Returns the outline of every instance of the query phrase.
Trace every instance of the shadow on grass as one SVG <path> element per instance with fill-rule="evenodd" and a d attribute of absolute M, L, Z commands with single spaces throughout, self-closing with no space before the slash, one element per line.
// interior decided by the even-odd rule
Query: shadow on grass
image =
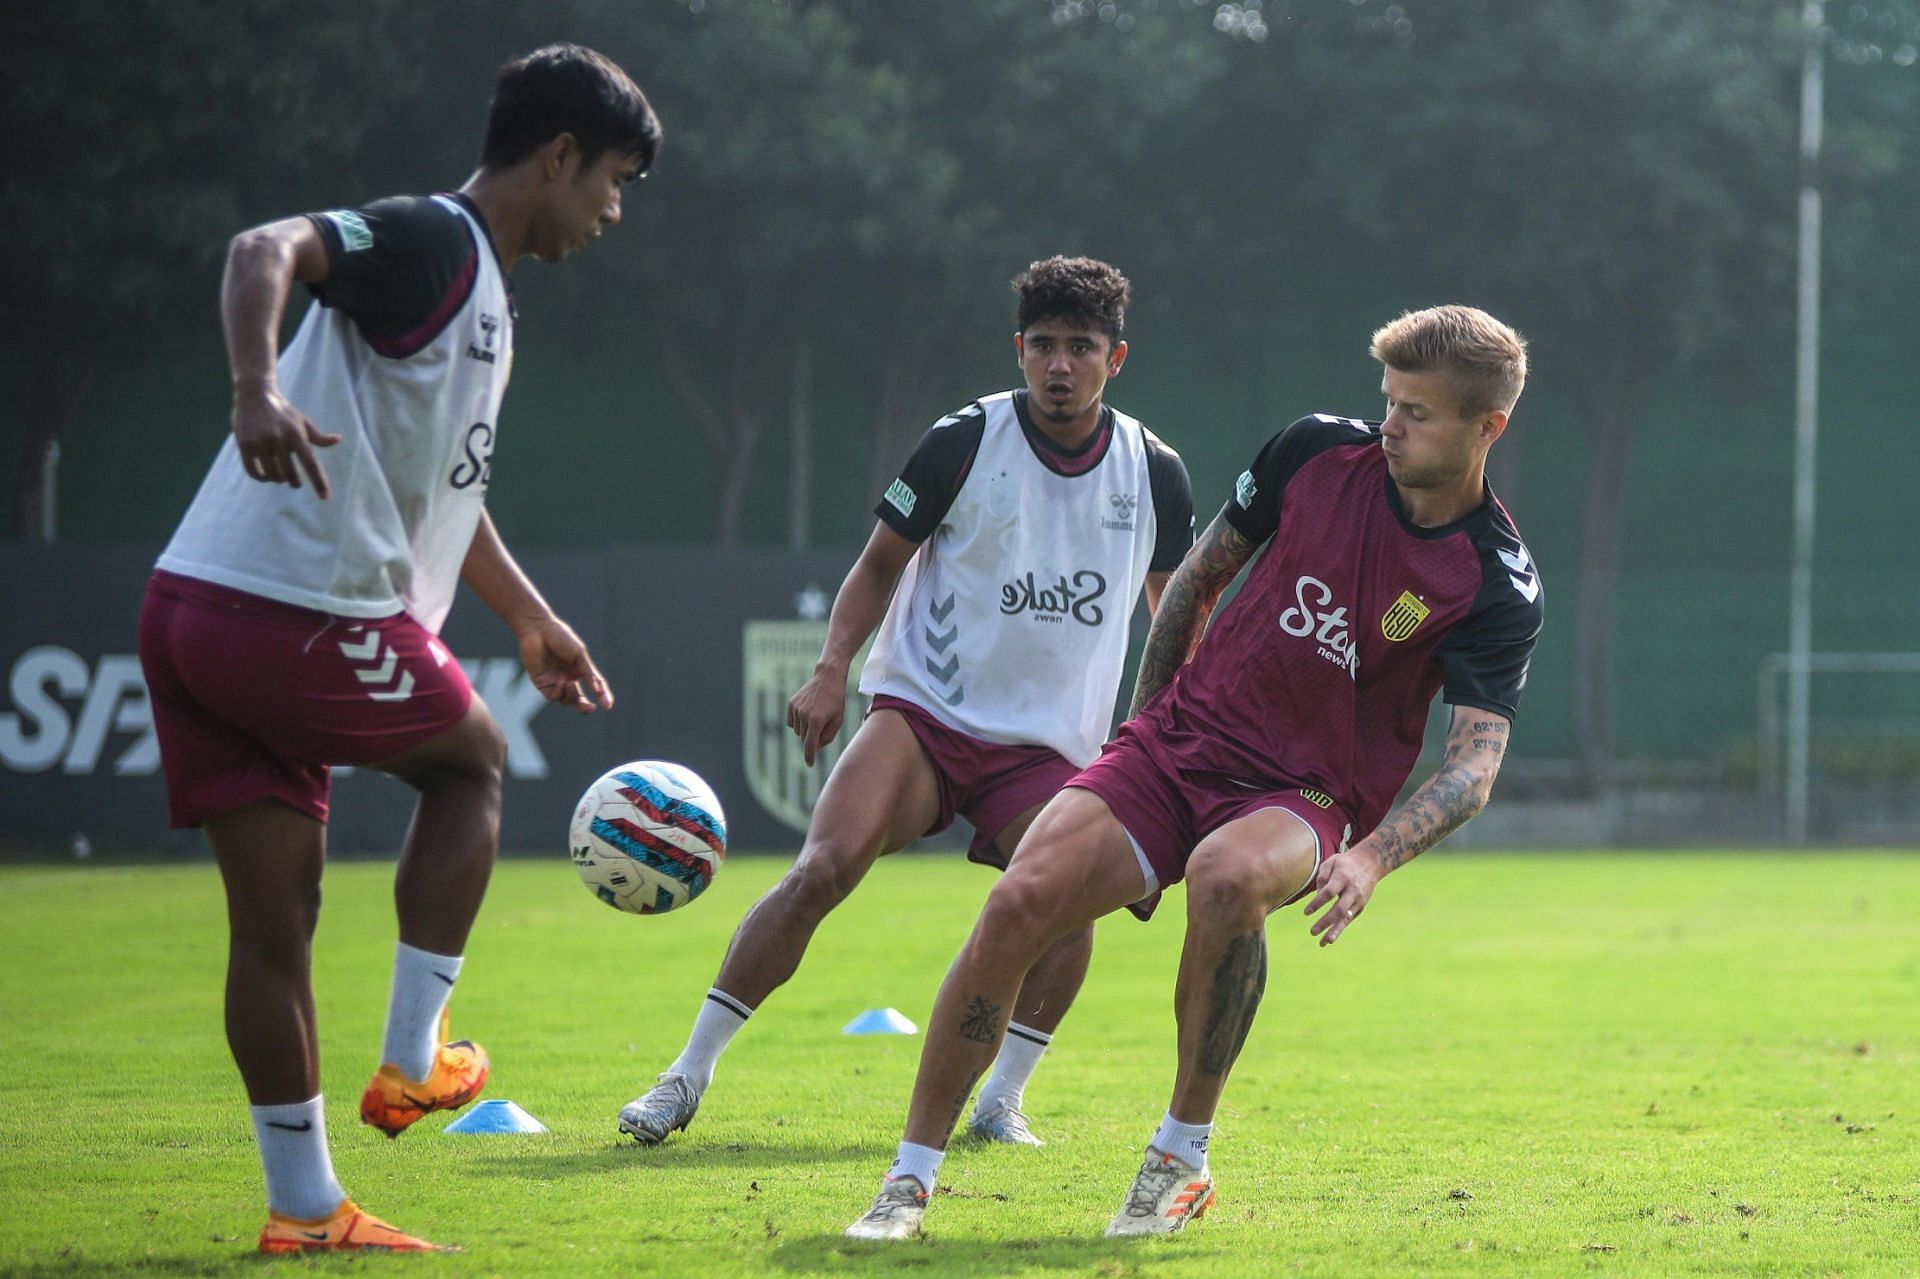
<path fill-rule="evenodd" d="M 798 1165 L 884 1162 L 885 1154 L 868 1145 L 786 1142 L 778 1144 L 701 1144 L 674 1142 L 658 1147 L 643 1147 L 633 1141 L 624 1139 L 593 1150 L 564 1152 L 531 1152 L 505 1149 L 483 1160 L 493 1173 L 537 1180 L 574 1176 L 620 1173 L 648 1174 L 681 1171 L 735 1171 L 746 1173 Z"/>
<path fill-rule="evenodd" d="M 214 1239 L 220 1252 L 169 1255 L 149 1254 L 137 1258 L 95 1257 L 70 1248 L 57 1260 L 18 1266 L 0 1261 L 0 1274 L 9 1279 L 73 1279 L 78 1276 L 221 1276 L 264 1277 L 285 1273 L 349 1272 L 379 1256 L 383 1261 L 388 1254 L 344 1253 L 310 1253 L 295 1257 L 269 1256 L 256 1251 L 252 1235 Z M 430 1256 L 406 1256 L 398 1262 L 410 1272 L 422 1274 L 462 1274 L 463 1253 L 450 1253 Z"/>
<path fill-rule="evenodd" d="M 947 1234 L 901 1242 L 863 1242 L 836 1235 L 799 1236 L 776 1246 L 769 1255 L 770 1263 L 787 1273 L 851 1275 L 896 1273 L 903 1270 L 943 1274 L 1001 1274 L 1039 1269 L 1116 1277 L 1149 1274 L 1164 1268 L 1189 1276 L 1242 1263 L 1228 1248 L 1193 1239 L 1109 1239 L 1101 1236 L 983 1239 Z"/>
<path fill-rule="evenodd" d="M 150 1255 L 137 1259 L 99 1259 L 76 1255 L 54 1262 L 45 1262 L 18 1268 L 8 1266 L 0 1269 L 10 1279 L 69 1279 L 74 1276 L 168 1275 L 173 1276 L 206 1276 L 247 1274 L 259 1263 L 275 1261 L 252 1250 L 250 1240 L 236 1245 L 236 1251 L 228 1257 Z"/>

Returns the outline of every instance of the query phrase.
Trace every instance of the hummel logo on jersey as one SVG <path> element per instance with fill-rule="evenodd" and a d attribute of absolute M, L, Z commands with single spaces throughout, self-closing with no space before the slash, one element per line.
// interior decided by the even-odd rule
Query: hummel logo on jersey
<path fill-rule="evenodd" d="M 1108 512 L 1100 521 L 1100 527 L 1111 530 L 1132 531 L 1134 527 L 1134 518 L 1139 499 L 1137 494 L 1114 492 L 1108 494 Z"/>
<path fill-rule="evenodd" d="M 1315 413 L 1314 417 L 1319 421 L 1327 424 L 1343 424 L 1361 430 L 1373 430 L 1364 420 L 1321 413 Z"/>
<path fill-rule="evenodd" d="M 1509 579 L 1514 588 L 1527 602 L 1532 603 L 1538 595 L 1540 589 L 1537 573 L 1533 568 L 1526 548 L 1522 545 L 1516 554 L 1501 549 L 1497 551 L 1498 556 L 1510 571 Z"/>
<path fill-rule="evenodd" d="M 1034 574 L 1030 572 L 1014 582 L 1003 584 L 1001 613 L 1012 616 L 1029 613 L 1042 622 L 1062 622 L 1069 616 L 1082 624 L 1098 627 L 1104 619 L 1104 610 L 1096 605 L 1107 588 L 1106 578 L 1096 570 L 1078 570 L 1070 581 L 1063 573 L 1050 588 L 1039 588 Z"/>
<path fill-rule="evenodd" d="M 1344 669 L 1357 681 L 1358 652 L 1349 627 L 1347 607 L 1343 605 L 1330 611 L 1320 611 L 1333 602 L 1331 588 L 1313 576 L 1303 575 L 1296 584 L 1296 605 L 1283 611 L 1277 621 L 1282 630 L 1297 637 L 1312 637 L 1317 644 L 1319 655 Z"/>
<path fill-rule="evenodd" d="M 898 510 L 902 516 L 910 517 L 917 500 L 917 494 L 902 480 L 896 478 L 884 493 L 884 500 Z"/>
<path fill-rule="evenodd" d="M 1257 488 L 1253 473 L 1249 470 L 1243 472 L 1236 481 L 1234 497 L 1238 505 L 1244 510 L 1250 510 Z"/>
<path fill-rule="evenodd" d="M 491 364 L 496 362 L 494 348 L 494 337 L 499 325 L 499 318 L 482 313 L 479 318 L 478 322 L 484 336 L 485 348 L 470 342 L 466 354 L 471 358 Z"/>
<path fill-rule="evenodd" d="M 335 210 L 318 215 L 334 226 L 341 239 L 343 251 L 350 253 L 370 249 L 373 245 L 374 239 L 370 228 L 359 213 L 348 210 Z"/>
<path fill-rule="evenodd" d="M 410 698 L 414 685 L 414 676 L 410 671 L 400 670 L 398 681 L 393 683 L 399 659 L 399 650 L 386 644 L 380 632 L 374 631 L 357 640 L 341 639 L 337 646 L 360 683 L 366 685 L 392 685 L 379 691 L 368 690 L 368 699 L 378 702 L 401 702 Z M 363 625 L 348 629 L 349 636 L 360 636 L 367 630 Z"/>

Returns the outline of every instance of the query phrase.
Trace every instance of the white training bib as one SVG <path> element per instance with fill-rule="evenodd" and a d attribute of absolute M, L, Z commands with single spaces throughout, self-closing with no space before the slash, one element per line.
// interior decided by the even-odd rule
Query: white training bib
<path fill-rule="evenodd" d="M 283 602 L 347 617 L 381 617 L 404 610 L 435 634 L 446 618 L 483 509 L 498 418 L 512 363 L 512 315 L 506 281 L 485 231 L 456 200 L 435 197 L 465 220 L 476 247 L 470 289 L 424 346 L 399 359 L 378 354 L 348 316 L 315 302 L 279 361 L 281 392 L 321 430 L 342 436 L 339 444 L 316 452 L 329 477 L 333 495 L 322 501 L 307 482 L 299 489 L 256 481 L 246 474 L 230 434 L 157 567 Z"/>
<path fill-rule="evenodd" d="M 995 743 L 1047 745 L 1078 766 L 1092 762 L 1107 737 L 1128 645 L 1130 620 L 1148 571 L 1156 536 L 1146 430 L 1139 422 L 1116 411 L 1106 455 L 1083 474 L 1064 475 L 1043 462 L 1021 428 L 1011 391 L 980 400 L 986 418 L 977 454 L 943 521 L 907 564 L 859 682 L 862 693 L 904 697 L 968 736 Z"/>

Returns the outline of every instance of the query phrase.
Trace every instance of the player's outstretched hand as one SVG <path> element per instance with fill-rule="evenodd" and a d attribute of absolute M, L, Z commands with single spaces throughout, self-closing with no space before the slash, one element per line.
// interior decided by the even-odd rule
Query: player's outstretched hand
<path fill-rule="evenodd" d="M 837 735 L 844 721 L 846 688 L 844 676 L 836 679 L 829 674 L 816 673 L 790 700 L 787 710 L 787 723 L 802 741 L 805 764 L 812 767 L 817 756 Z"/>
<path fill-rule="evenodd" d="M 597 706 L 611 710 L 615 701 L 605 680 L 592 661 L 585 644 L 568 625 L 556 617 L 550 617 L 519 633 L 518 638 L 522 663 L 535 686 L 548 701 L 568 706 L 581 714 L 591 714 Z"/>
<path fill-rule="evenodd" d="M 1317 870 L 1314 883 L 1315 891 L 1305 907 L 1305 914 L 1311 916 L 1325 907 L 1331 907 L 1310 927 L 1310 933 L 1318 937 L 1323 947 L 1332 944 L 1365 908 L 1383 871 L 1378 858 L 1363 845 L 1326 859 Z"/>
<path fill-rule="evenodd" d="M 338 444 L 342 436 L 321 431 L 276 390 L 236 394 L 231 423 L 242 464 L 249 476 L 265 483 L 286 483 L 295 488 L 302 488 L 302 470 L 311 482 L 318 497 L 325 499 L 331 494 L 325 471 L 314 450 Z"/>

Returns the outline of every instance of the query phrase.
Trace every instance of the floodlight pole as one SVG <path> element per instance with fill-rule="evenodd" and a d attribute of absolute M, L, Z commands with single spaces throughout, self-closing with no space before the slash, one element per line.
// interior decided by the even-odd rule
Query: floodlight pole
<path fill-rule="evenodd" d="M 812 362 L 810 341 L 803 336 L 796 344 L 791 392 L 790 421 L 791 454 L 789 468 L 789 547 L 796 551 L 808 549 L 811 543 L 811 526 L 813 441 L 811 428 Z"/>
<path fill-rule="evenodd" d="M 39 540 L 43 545 L 52 546 L 57 542 L 57 502 L 58 498 L 57 475 L 61 452 L 59 441 L 55 439 L 48 441 L 42 454 L 40 476 Z"/>
<path fill-rule="evenodd" d="M 1786 836 L 1792 844 L 1803 844 L 1809 835 L 1809 759 L 1813 557 L 1815 529 L 1821 226 L 1820 159 L 1823 124 L 1824 62 L 1824 0 L 1808 0 L 1803 9 L 1804 47 L 1801 106 L 1795 448 L 1787 722 Z"/>

